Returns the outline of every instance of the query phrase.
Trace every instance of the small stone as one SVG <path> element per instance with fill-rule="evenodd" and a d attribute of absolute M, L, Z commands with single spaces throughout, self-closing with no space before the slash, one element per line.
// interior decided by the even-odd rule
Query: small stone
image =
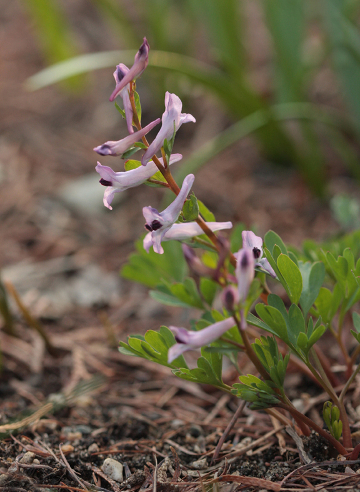
<path fill-rule="evenodd" d="M 33 464 L 37 464 L 36 465 L 40 464 L 40 461 L 38 459 L 34 459 L 33 462 Z"/>
<path fill-rule="evenodd" d="M 111 458 L 106 458 L 102 466 L 102 471 L 110 478 L 117 482 L 123 482 L 123 465 L 119 462 Z"/>
<path fill-rule="evenodd" d="M 69 444 L 66 444 L 62 446 L 61 449 L 62 450 L 64 454 L 70 453 L 70 452 L 74 451 L 74 447 L 73 446 Z"/>
<path fill-rule="evenodd" d="M 202 458 L 195 461 L 191 464 L 191 465 L 193 469 L 199 470 L 207 468 L 207 460 L 206 458 Z"/>
<path fill-rule="evenodd" d="M 92 432 L 92 428 L 90 426 L 86 425 L 77 425 L 76 427 L 76 431 L 80 432 L 83 435 L 90 434 Z"/>
<path fill-rule="evenodd" d="M 96 443 L 92 443 L 88 448 L 88 453 L 97 453 L 99 450 L 99 448 L 97 444 Z"/>
<path fill-rule="evenodd" d="M 174 419 L 171 423 L 170 425 L 172 429 L 177 429 L 185 425 L 185 422 L 183 420 L 179 419 Z"/>
<path fill-rule="evenodd" d="M 82 438 L 82 433 L 78 431 L 74 432 L 69 432 L 66 436 L 66 437 L 69 441 L 73 441 L 78 440 Z"/>
<path fill-rule="evenodd" d="M 191 436 L 196 438 L 203 434 L 203 429 L 198 425 L 195 424 L 191 425 L 191 426 L 189 430 L 190 435 L 191 433 Z"/>
<path fill-rule="evenodd" d="M 27 451 L 24 455 L 19 461 L 24 464 L 29 464 L 33 463 L 35 456 L 36 456 L 35 453 Z"/>

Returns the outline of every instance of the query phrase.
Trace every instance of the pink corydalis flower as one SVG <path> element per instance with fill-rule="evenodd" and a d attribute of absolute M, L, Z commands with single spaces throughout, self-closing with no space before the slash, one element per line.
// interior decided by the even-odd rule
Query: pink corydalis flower
<path fill-rule="evenodd" d="M 170 363 L 185 352 L 189 350 L 198 349 L 215 341 L 235 325 L 235 320 L 231 317 L 218 322 L 198 331 L 189 331 L 184 328 L 171 326 L 169 328 L 174 334 L 177 343 L 170 348 L 168 352 L 168 363 Z"/>
<path fill-rule="evenodd" d="M 159 213 L 156 209 L 149 206 L 143 208 L 143 214 L 146 221 L 145 228 L 151 232 L 151 240 L 155 253 L 163 254 L 164 251 L 161 245 L 161 242 L 165 234 L 176 221 L 178 218 L 183 206 L 185 200 L 191 188 L 195 178 L 193 174 L 189 174 L 184 179 L 181 190 L 175 199 L 163 212 Z"/>
<path fill-rule="evenodd" d="M 100 155 L 105 156 L 116 156 L 121 155 L 129 149 L 133 145 L 137 142 L 155 127 L 160 121 L 160 117 L 158 119 L 150 123 L 145 127 L 138 131 L 133 133 L 122 139 L 118 141 L 108 141 L 101 145 L 92 149 Z"/>
<path fill-rule="evenodd" d="M 124 77 L 116 83 L 116 86 L 114 90 L 109 99 L 111 102 L 114 101 L 117 96 L 124 87 L 132 81 L 139 77 L 148 65 L 148 56 L 150 47 L 148 43 L 146 38 L 144 38 L 143 42 L 135 56 L 134 63 L 130 70 L 126 73 Z"/>
<path fill-rule="evenodd" d="M 188 122 L 196 122 L 195 118 L 191 115 L 181 113 L 182 107 L 182 103 L 179 97 L 166 91 L 165 100 L 165 111 L 162 116 L 162 126 L 159 132 L 144 154 L 141 161 L 144 166 L 157 152 L 159 152 L 164 143 L 165 139 L 170 140 L 175 132 L 177 132 L 181 125 Z"/>
<path fill-rule="evenodd" d="M 255 275 L 255 262 L 253 254 L 251 249 L 247 248 L 241 248 L 237 254 L 237 261 L 235 273 L 238 285 L 239 302 L 244 302 L 248 294 L 249 289 Z"/>
<path fill-rule="evenodd" d="M 110 167 L 101 165 L 101 163 L 97 162 L 96 171 L 101 175 L 100 184 L 106 187 L 104 194 L 103 202 L 106 207 L 112 210 L 111 204 L 114 198 L 114 194 L 139 185 L 143 183 L 154 175 L 159 170 L 153 161 L 150 161 L 147 166 L 139 166 L 138 168 L 123 172 L 116 172 Z M 173 154 L 170 158 L 170 165 L 182 159 L 182 154 Z M 162 157 L 159 161 L 163 164 Z"/>
<path fill-rule="evenodd" d="M 133 119 L 133 112 L 132 108 L 129 94 L 130 90 L 130 84 L 128 84 L 117 94 L 122 98 L 125 114 L 127 125 L 127 127 L 129 134 L 135 133 L 132 125 Z M 120 84 L 123 79 L 129 71 L 129 67 L 121 63 L 117 65 L 113 75 L 115 79 L 116 85 Z"/>
<path fill-rule="evenodd" d="M 199 225 L 195 222 L 190 222 L 188 223 L 179 223 L 173 224 L 169 230 L 163 235 L 162 241 L 176 240 L 181 241 L 189 239 L 203 234 L 203 231 Z M 225 229 L 229 229 L 232 228 L 232 224 L 229 220 L 229 222 L 207 222 L 206 224 L 213 232 Z M 149 250 L 152 245 L 151 232 L 149 232 L 145 237 L 143 241 L 143 246 L 146 251 L 149 252 Z M 145 167 L 147 168 L 149 164 Z"/>
<path fill-rule="evenodd" d="M 257 236 L 251 231 L 242 231 L 243 248 L 248 248 L 252 250 L 255 262 L 255 266 L 261 268 L 271 275 L 274 278 L 276 278 L 276 274 L 266 257 L 263 257 L 263 242 L 262 238 Z"/>

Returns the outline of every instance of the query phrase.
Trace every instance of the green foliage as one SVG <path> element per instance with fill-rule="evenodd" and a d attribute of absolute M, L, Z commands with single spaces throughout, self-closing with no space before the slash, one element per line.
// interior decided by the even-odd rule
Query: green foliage
<path fill-rule="evenodd" d="M 324 402 L 323 411 L 323 417 L 326 424 L 331 434 L 335 439 L 340 440 L 342 433 L 342 429 L 343 425 L 341 420 L 339 419 L 340 415 L 340 411 L 339 411 L 338 407 L 334 406 L 330 401 Z"/>
<path fill-rule="evenodd" d="M 209 384 L 221 388 L 226 388 L 221 378 L 221 373 L 219 374 L 215 367 L 211 366 L 212 358 L 215 357 L 223 357 L 220 353 L 209 352 L 202 348 L 202 356 L 197 361 L 197 368 L 191 370 L 187 368 L 183 367 L 176 369 L 172 371 L 174 375 L 183 379 L 193 382 L 203 384 Z"/>
<path fill-rule="evenodd" d="M 128 261 L 123 267 L 121 271 L 121 276 L 125 278 L 142 284 L 148 287 L 153 288 L 162 282 L 182 282 L 185 278 L 187 267 L 182 251 L 180 243 L 176 241 L 171 241 L 163 243 L 164 253 L 163 255 L 156 254 L 151 248 L 148 254 L 144 249 L 142 244 L 142 240 L 138 240 L 135 244 L 137 252 L 130 255 Z"/>
<path fill-rule="evenodd" d="M 183 217 L 187 222 L 193 221 L 197 219 L 199 215 L 199 207 L 196 196 L 192 192 L 191 194 L 185 202 L 182 211 Z"/>
<path fill-rule="evenodd" d="M 273 388 L 274 384 L 270 381 L 263 381 L 252 375 L 248 375 L 246 376 L 240 376 L 239 379 L 242 384 L 236 382 L 233 386 L 232 393 L 242 399 L 251 403 L 250 408 L 255 410 L 258 409 L 263 409 L 275 406 L 280 402 Z"/>
<path fill-rule="evenodd" d="M 352 306 L 360 300 L 360 257 L 355 264 L 355 260 L 354 255 L 350 248 L 346 248 L 343 252 L 343 255 L 335 259 L 333 255 L 329 252 L 326 255 L 327 267 L 333 277 L 336 281 L 340 288 L 344 299 L 344 304 L 343 309 L 345 314 Z"/>
<path fill-rule="evenodd" d="M 274 232 L 275 231 L 269 230 L 265 235 L 264 239 L 264 243 L 266 247 L 269 251 L 272 256 L 273 254 L 275 245 L 277 245 L 280 249 L 281 253 L 285 254 L 286 256 L 287 252 L 287 249 L 285 245 L 279 235 Z"/>
<path fill-rule="evenodd" d="M 174 122 L 174 129 L 173 134 L 170 140 L 165 139 L 163 147 L 166 155 L 169 160 L 171 155 L 175 139 L 176 133 L 175 120 Z"/>
<path fill-rule="evenodd" d="M 325 277 L 325 268 L 323 262 L 316 262 L 312 264 L 308 262 L 304 263 L 300 261 L 299 266 L 303 283 L 303 287 L 302 292 L 300 298 L 300 305 L 303 311 L 305 319 L 310 309 L 318 297 L 319 293 L 324 281 Z"/>
<path fill-rule="evenodd" d="M 261 319 L 260 320 L 251 314 L 247 318 L 248 323 L 263 329 L 281 339 L 290 347 L 293 352 L 298 354 L 302 358 L 308 358 L 308 353 L 311 348 L 326 331 L 326 327 L 321 324 L 321 316 L 313 327 L 312 317 L 309 320 L 308 328 L 306 330 L 305 320 L 301 311 L 297 305 L 292 304 L 288 312 L 286 309 L 284 303 L 281 298 L 271 293 L 268 297 L 268 305 L 261 304 L 257 304 L 255 308 L 257 313 Z"/>
<path fill-rule="evenodd" d="M 201 294 L 205 301 L 211 307 L 213 303 L 216 295 L 219 289 L 219 287 L 217 283 L 210 279 L 202 277 L 200 280 L 200 290 Z"/>
<path fill-rule="evenodd" d="M 340 305 L 343 300 L 343 296 L 341 288 L 339 284 L 336 284 L 332 293 L 328 288 L 321 287 L 319 294 L 316 300 L 315 305 L 320 315 L 325 323 L 330 323 L 335 315 Z"/>
<path fill-rule="evenodd" d="M 357 122 L 358 131 L 360 131 L 360 103 L 358 95 L 358 90 L 360 83 L 360 35 L 357 27 L 346 15 L 346 2 L 337 0 L 323 0 L 324 9 L 325 27 L 331 48 L 331 53 L 335 69 L 344 88 L 344 95 L 349 108 L 356 118 Z"/>
<path fill-rule="evenodd" d="M 351 330 L 351 332 L 354 337 L 357 341 L 359 344 L 360 342 L 360 316 L 357 312 L 353 312 L 352 315 L 353 323 L 355 330 Z"/>
<path fill-rule="evenodd" d="M 124 120 L 125 118 L 126 120 L 126 115 L 124 110 L 120 107 L 116 101 L 115 102 L 115 107 L 119 113 L 120 113 Z"/>
<path fill-rule="evenodd" d="M 147 331 L 144 337 L 137 335 L 128 336 L 128 343 L 120 341 L 119 351 L 124 354 L 128 355 L 132 355 L 149 360 L 168 367 L 174 368 L 187 368 L 185 360 L 183 356 L 176 358 L 170 365 L 167 360 L 168 349 L 176 343 L 174 336 L 170 330 L 163 325 L 158 332 L 151 330 Z"/>
<path fill-rule="evenodd" d="M 282 389 L 283 387 L 287 366 L 290 356 L 287 354 L 284 359 L 279 352 L 276 340 L 272 337 L 267 337 L 261 336 L 260 339 L 256 339 L 252 346 L 256 354 L 263 366 L 269 374 L 273 382 L 277 388 Z"/>
<path fill-rule="evenodd" d="M 331 209 L 335 218 L 341 227 L 345 230 L 353 230 L 360 229 L 360 205 L 359 201 L 353 198 L 348 195 L 344 194 L 342 195 L 336 195 L 331 199 L 330 203 Z"/>
<path fill-rule="evenodd" d="M 142 110 L 141 106 L 140 97 L 138 93 L 139 92 L 134 91 L 134 97 L 135 107 L 139 122 L 141 123 Z"/>
<path fill-rule="evenodd" d="M 238 223 L 233 227 L 230 238 L 230 250 L 234 253 L 238 251 L 242 246 L 242 232 L 246 229 L 244 224 L 242 223 Z"/>
<path fill-rule="evenodd" d="M 199 212 L 203 218 L 206 222 L 213 222 L 217 219 L 215 219 L 215 215 L 206 207 L 202 201 L 198 200 L 197 199 L 199 210 Z"/>
<path fill-rule="evenodd" d="M 297 265 L 285 254 L 280 254 L 277 260 L 277 265 L 282 277 L 285 280 L 282 283 L 291 301 L 295 304 L 299 302 L 302 291 L 302 277 L 299 269 Z"/>
<path fill-rule="evenodd" d="M 146 149 L 146 146 L 141 142 L 137 142 L 125 152 L 121 155 L 121 159 L 125 159 L 124 160 L 128 159 L 139 150 L 142 149 Z M 127 169 L 125 170 L 130 170 L 128 169 Z"/>

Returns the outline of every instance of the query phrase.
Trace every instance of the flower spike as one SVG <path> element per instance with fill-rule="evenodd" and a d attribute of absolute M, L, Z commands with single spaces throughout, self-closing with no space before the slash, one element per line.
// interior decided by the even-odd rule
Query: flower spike
<path fill-rule="evenodd" d="M 152 122 L 145 127 L 138 131 L 133 133 L 122 139 L 118 141 L 108 141 L 101 145 L 93 149 L 96 152 L 100 155 L 105 156 L 109 155 L 112 156 L 116 156 L 121 155 L 128 150 L 131 146 L 137 142 L 144 136 L 161 121 L 159 117 L 158 119 Z"/>
<path fill-rule="evenodd" d="M 235 325 L 235 320 L 231 317 L 211 325 L 199 331 L 189 331 L 184 328 L 171 326 L 169 328 L 174 334 L 177 343 L 170 348 L 168 352 L 168 363 L 170 363 L 185 352 L 189 350 L 199 349 L 200 348 L 211 343 L 216 340 Z"/>
<path fill-rule="evenodd" d="M 114 90 L 109 99 L 112 102 L 127 84 L 139 77 L 148 65 L 148 56 L 150 47 L 148 43 L 145 37 L 141 46 L 135 56 L 134 63 L 130 70 L 124 75 L 124 77 L 118 81 Z"/>
<path fill-rule="evenodd" d="M 98 161 L 95 169 L 101 175 L 100 184 L 107 187 L 104 193 L 103 204 L 112 211 L 111 203 L 114 197 L 114 194 L 139 185 L 143 183 L 154 175 L 158 170 L 157 166 L 152 161 L 146 166 L 139 166 L 138 168 L 123 172 L 115 172 L 111 167 L 101 165 Z M 170 165 L 182 159 L 182 154 L 173 154 L 170 158 Z M 159 162 L 163 163 L 162 158 L 159 158 Z"/>
<path fill-rule="evenodd" d="M 178 218 L 183 206 L 185 200 L 191 188 L 195 178 L 193 174 L 189 174 L 184 179 L 181 190 L 175 199 L 164 211 L 160 213 L 155 209 L 150 206 L 143 208 L 143 214 L 146 221 L 145 228 L 151 232 L 151 239 L 154 250 L 156 253 L 163 254 L 164 251 L 161 245 L 161 242 L 166 232 L 168 231 Z"/>
<path fill-rule="evenodd" d="M 182 107 L 182 103 L 179 97 L 166 91 L 165 100 L 165 111 L 162 116 L 162 126 L 159 132 L 144 154 L 141 161 L 144 166 L 161 148 L 164 144 L 164 139 L 170 140 L 174 133 L 174 129 L 176 133 L 181 125 L 188 122 L 196 122 L 195 118 L 191 115 L 181 113 Z"/>
<path fill-rule="evenodd" d="M 189 239 L 203 234 L 203 231 L 199 225 L 195 222 L 189 222 L 187 223 L 179 223 L 173 224 L 169 230 L 163 235 L 162 241 L 176 240 L 181 241 Z M 232 228 L 232 224 L 229 220 L 229 222 L 207 222 L 206 224 L 210 230 L 214 232 L 219 230 L 228 229 Z M 146 251 L 149 252 L 149 250 L 152 245 L 151 232 L 149 232 L 145 237 L 143 241 L 143 246 Z M 151 163 L 146 166 L 147 168 Z"/>

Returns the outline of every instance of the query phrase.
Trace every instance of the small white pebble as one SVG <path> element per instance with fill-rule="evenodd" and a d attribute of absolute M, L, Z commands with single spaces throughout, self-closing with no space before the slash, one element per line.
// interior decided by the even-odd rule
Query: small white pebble
<path fill-rule="evenodd" d="M 104 473 L 110 478 L 117 482 L 123 482 L 123 465 L 119 462 L 111 458 L 106 458 L 101 468 Z"/>
<path fill-rule="evenodd" d="M 88 453 L 95 453 L 99 451 L 99 448 L 97 444 L 96 443 L 92 443 L 88 448 Z"/>
<path fill-rule="evenodd" d="M 198 470 L 207 468 L 207 460 L 206 458 L 202 458 L 198 460 L 191 463 L 191 465 L 194 469 Z"/>
<path fill-rule="evenodd" d="M 35 456 L 36 456 L 35 453 L 27 451 L 24 455 L 19 461 L 24 464 L 29 464 L 33 463 Z"/>

